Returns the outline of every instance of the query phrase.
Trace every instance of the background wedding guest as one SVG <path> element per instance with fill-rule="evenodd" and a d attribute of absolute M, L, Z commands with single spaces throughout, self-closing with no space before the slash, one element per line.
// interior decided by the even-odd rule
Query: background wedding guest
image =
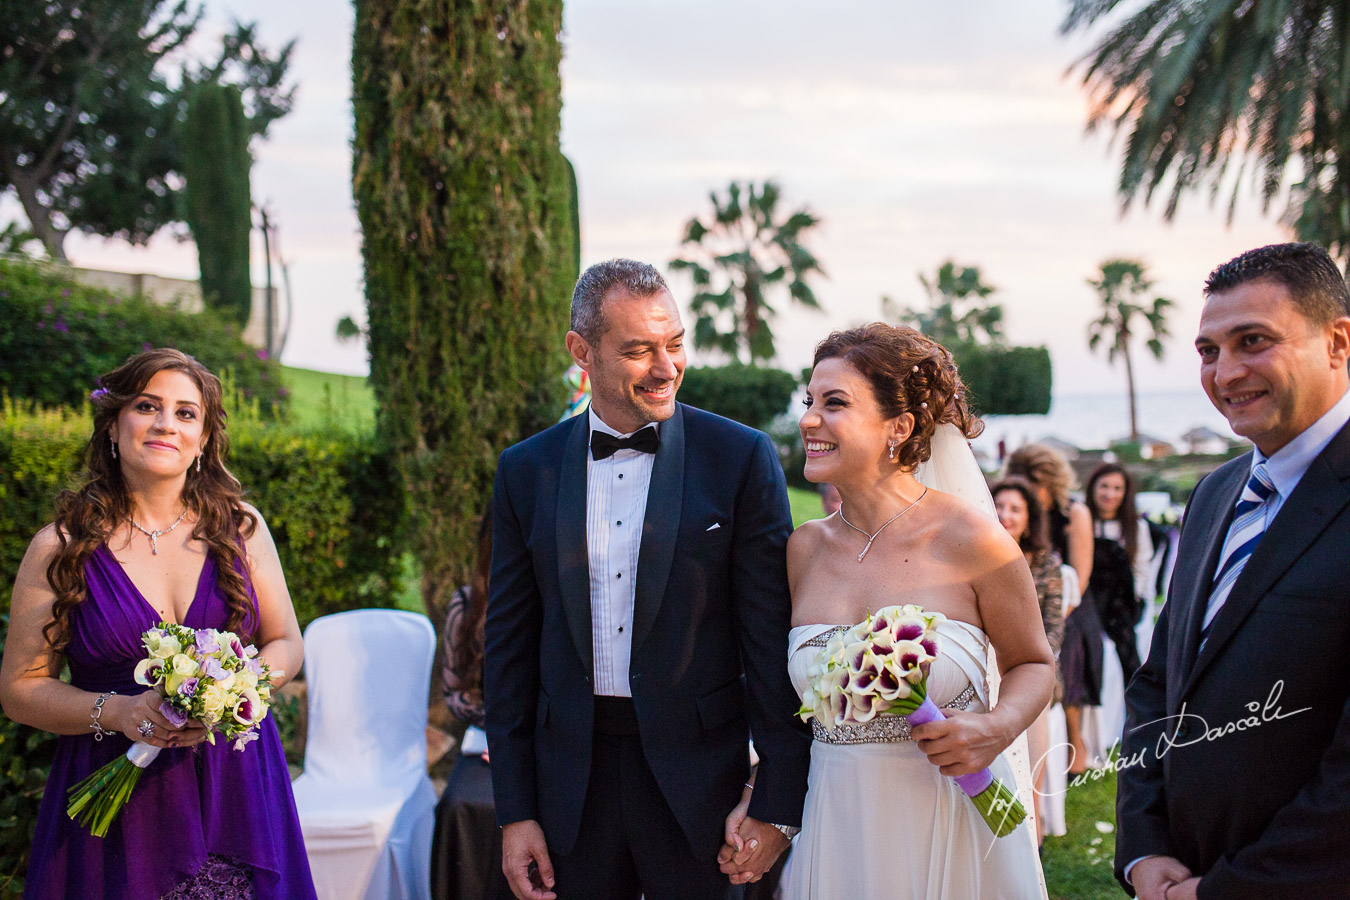
<path fill-rule="evenodd" d="M 470 583 L 454 590 L 448 605 L 444 633 L 443 696 L 452 715 L 467 726 L 459 746 L 459 756 L 449 776 L 436 810 L 431 864 L 433 900 L 508 900 L 512 896 L 501 868 L 501 830 L 496 826 L 488 748 L 485 731 L 482 685 L 485 622 L 489 587 L 492 518 L 490 508 L 480 522 L 474 569 Z"/>
<path fill-rule="evenodd" d="M 1063 563 L 1057 551 L 1050 547 L 1044 509 L 1034 488 L 1025 479 L 1014 477 L 995 483 L 991 491 L 1000 522 L 1021 548 L 1032 574 L 1039 602 L 1043 626 L 1052 651 L 1058 659 L 1064 633 Z M 1035 824 L 1038 844 L 1043 839 L 1042 804 L 1046 758 L 1050 745 L 1049 711 L 1063 696 L 1057 661 L 1055 691 L 1050 702 L 1027 731 L 1029 752 L 1032 764 L 1036 809 Z"/>
<path fill-rule="evenodd" d="M 1128 688 L 1123 759 L 1135 760 L 1118 773 L 1116 876 L 1144 900 L 1283 900 L 1350 897 L 1350 653 L 1350 609 L 1344 589 L 1350 581 L 1350 376 L 1350 294 L 1338 265 L 1314 244 L 1281 244 L 1248 251 L 1210 273 L 1196 343 L 1203 389 L 1237 434 L 1254 442 L 1254 450 L 1224 464 L 1198 484 L 1187 507 L 1169 599 L 1162 609 L 1149 655 Z"/>
<path fill-rule="evenodd" d="M 1134 631 L 1148 599 L 1153 548 L 1148 523 L 1136 513 L 1134 483 L 1128 472 L 1118 464 L 1104 463 L 1094 470 L 1087 483 L 1085 501 L 1093 520 L 1094 538 L 1094 566 L 1088 593 L 1096 607 L 1105 634 L 1114 642 L 1126 684 L 1138 667 L 1140 656 Z"/>
<path fill-rule="evenodd" d="M 1070 499 L 1069 492 L 1073 484 L 1073 473 L 1064 457 L 1050 447 L 1032 443 L 1018 448 L 1006 459 L 1004 477 L 1019 476 L 1031 483 L 1045 509 L 1050 544 L 1077 573 L 1080 593 L 1085 591 L 1092 575 L 1094 548 L 1091 515 L 1085 505 Z M 1080 774 L 1088 768 L 1088 753 L 1083 734 L 1083 707 L 1100 705 L 1103 648 L 1100 621 L 1093 604 L 1078 602 L 1065 621 L 1065 632 L 1059 659 L 1067 735 L 1072 748 L 1070 774 Z"/>
<path fill-rule="evenodd" d="M 142 900 L 146 898 L 296 900 L 315 896 L 281 742 L 272 716 L 261 720 L 258 738 L 239 753 L 224 739 L 205 745 L 206 731 L 194 720 L 176 728 L 161 714 L 159 693 L 136 684 L 133 671 L 146 654 L 141 635 L 161 621 L 231 631 L 259 647 L 278 687 L 301 668 L 303 650 L 300 632 L 273 540 L 259 512 L 241 500 L 242 487 L 225 465 L 228 445 L 220 382 L 198 362 L 176 350 L 159 348 L 136 355 L 99 380 L 84 485 L 59 495 L 55 522 L 37 533 L 21 565 L 13 591 L 10 628 L 0 673 L 0 701 L 8 718 L 60 735 L 36 828 L 24 896 L 30 900 Z M 133 740 L 161 748 L 105 837 L 96 838 L 66 815 L 67 789 L 126 751 Z M 70 683 L 59 677 L 68 662 Z"/>

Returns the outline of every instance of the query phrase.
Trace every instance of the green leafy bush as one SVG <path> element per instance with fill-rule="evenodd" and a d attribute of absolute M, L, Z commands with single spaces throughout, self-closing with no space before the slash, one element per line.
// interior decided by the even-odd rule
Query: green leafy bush
<path fill-rule="evenodd" d="M 756 429 L 764 430 L 787 409 L 799 382 L 791 373 L 772 368 L 735 363 L 720 367 L 699 367 L 686 369 L 678 397 L 682 402 L 737 421 Z"/>
<path fill-rule="evenodd" d="M 238 328 L 210 309 L 196 314 L 154 304 L 140 296 L 127 296 L 81 284 L 55 265 L 0 258 L 0 385 L 0 392 L 20 401 L 28 401 L 47 406 L 78 406 L 95 386 L 97 377 L 121 364 L 129 356 L 150 347 L 174 347 L 193 356 L 214 372 L 232 371 L 236 388 L 246 397 L 257 399 L 265 411 L 283 407 L 286 394 L 278 364 L 244 342 Z"/>
<path fill-rule="evenodd" d="M 246 498 L 262 512 L 275 539 L 301 625 L 318 616 L 347 609 L 389 605 L 402 584 L 400 531 L 405 503 L 390 461 L 366 439 L 337 432 L 305 432 L 253 417 L 249 410 L 237 410 L 232 418 L 230 468 L 245 486 Z M 18 565 L 32 536 L 51 519 L 53 501 L 60 488 L 77 484 L 91 423 L 88 413 L 65 410 L 27 411 L 10 402 L 0 412 L 0 601 L 0 611 L 8 610 L 9 596 Z"/>

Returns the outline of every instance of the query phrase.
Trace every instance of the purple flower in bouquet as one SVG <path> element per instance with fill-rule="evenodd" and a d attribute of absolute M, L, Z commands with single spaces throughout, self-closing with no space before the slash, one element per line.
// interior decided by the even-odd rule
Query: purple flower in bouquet
<path fill-rule="evenodd" d="M 231 673 L 214 657 L 206 657 L 201 664 L 201 673 L 207 677 L 219 681 L 223 681 L 230 677 Z"/>
<path fill-rule="evenodd" d="M 165 700 L 158 707 L 159 712 L 176 728 L 182 727 L 188 720 L 187 714 L 180 711 Z"/>
<path fill-rule="evenodd" d="M 197 632 L 194 639 L 194 645 L 199 654 L 206 655 L 218 652 L 220 648 L 215 632 L 211 629 L 202 629 Z"/>
<path fill-rule="evenodd" d="M 194 677 L 186 680 L 180 685 L 177 692 L 180 696 L 191 697 L 195 692 L 199 684 L 199 679 Z"/>

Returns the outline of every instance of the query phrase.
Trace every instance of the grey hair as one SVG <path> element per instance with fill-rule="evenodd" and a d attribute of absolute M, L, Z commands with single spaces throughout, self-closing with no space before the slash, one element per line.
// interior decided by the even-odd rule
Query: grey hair
<path fill-rule="evenodd" d="M 575 287 L 570 307 L 570 329 L 594 346 L 607 328 L 603 315 L 603 301 L 611 292 L 616 291 L 635 297 L 643 298 L 670 291 L 661 274 L 651 265 L 630 259 L 616 258 L 590 266 L 580 277 Z"/>

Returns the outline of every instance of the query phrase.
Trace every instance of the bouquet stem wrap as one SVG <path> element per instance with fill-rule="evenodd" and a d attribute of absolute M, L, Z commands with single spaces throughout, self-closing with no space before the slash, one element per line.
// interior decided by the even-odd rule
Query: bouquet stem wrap
<path fill-rule="evenodd" d="M 1016 794 L 995 778 L 987 767 L 976 772 L 952 777 L 957 786 L 971 799 L 984 820 L 996 836 L 1001 837 L 1008 835 L 1026 818 L 1026 811 Z M 940 709 L 926 695 L 918 707 L 904 716 L 912 726 L 942 720 L 944 716 Z"/>
<path fill-rule="evenodd" d="M 159 755 L 161 748 L 135 741 L 125 754 L 106 764 L 69 789 L 68 815 L 90 830 L 93 836 L 104 837 L 128 801 L 143 772 Z"/>

